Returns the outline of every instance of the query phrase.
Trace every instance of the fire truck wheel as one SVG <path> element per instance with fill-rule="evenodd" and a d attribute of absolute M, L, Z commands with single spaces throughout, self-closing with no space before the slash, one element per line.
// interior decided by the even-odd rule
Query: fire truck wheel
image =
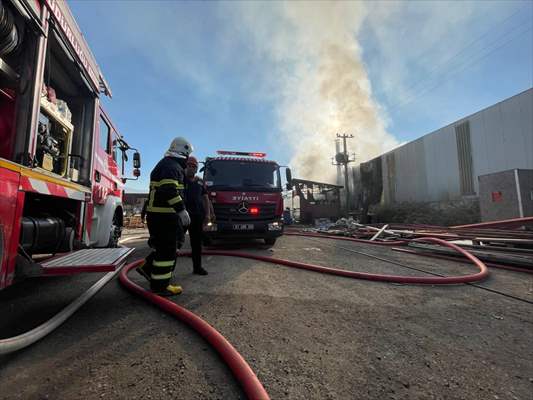
<path fill-rule="evenodd" d="M 266 244 L 267 245 L 271 246 L 275 245 L 276 241 L 276 238 L 266 238 L 264 239 Z"/>
<path fill-rule="evenodd" d="M 122 228 L 121 228 L 117 214 L 116 212 L 115 214 L 111 225 L 110 232 L 109 241 L 107 247 L 112 248 L 117 248 L 118 246 L 121 235 Z"/>
<path fill-rule="evenodd" d="M 210 238 L 204 237 L 202 241 L 204 246 L 211 246 L 212 244 L 212 240 Z"/>

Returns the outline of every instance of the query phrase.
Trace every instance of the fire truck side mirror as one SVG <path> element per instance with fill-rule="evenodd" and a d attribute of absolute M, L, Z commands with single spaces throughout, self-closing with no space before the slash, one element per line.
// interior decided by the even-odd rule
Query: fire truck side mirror
<path fill-rule="evenodd" d="M 286 168 L 286 176 L 287 186 L 287 190 L 291 190 L 292 188 L 292 176 L 290 168 Z"/>
<path fill-rule="evenodd" d="M 133 174 L 135 177 L 139 177 L 141 175 L 141 171 L 137 168 L 133 169 Z"/>
<path fill-rule="evenodd" d="M 136 170 L 137 169 L 141 167 L 141 157 L 139 152 L 135 152 L 133 155 L 133 166 Z M 139 175 L 135 175 L 135 171 L 134 170 L 134 175 L 136 176 L 140 176 L 140 172 L 139 170 L 138 173 Z"/>

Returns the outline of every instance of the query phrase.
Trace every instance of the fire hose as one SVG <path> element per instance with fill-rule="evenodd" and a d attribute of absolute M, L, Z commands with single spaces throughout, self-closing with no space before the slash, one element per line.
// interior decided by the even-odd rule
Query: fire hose
<path fill-rule="evenodd" d="M 269 399 L 268 394 L 249 365 L 237 351 L 222 335 L 206 322 L 193 313 L 169 300 L 147 291 L 131 281 L 127 276 L 128 272 L 140 264 L 140 260 L 126 266 L 120 273 L 120 282 L 129 290 L 143 297 L 174 316 L 179 320 L 185 323 L 198 332 L 207 342 L 211 344 L 227 364 L 249 399 Z M 275 258 L 241 252 L 212 250 L 204 251 L 202 255 L 226 256 L 244 258 L 318 272 L 365 280 L 418 284 L 454 284 L 471 282 L 485 279 L 488 275 L 488 269 L 481 261 L 460 247 L 440 239 L 430 238 L 414 239 L 419 242 L 433 242 L 452 248 L 466 257 L 479 268 L 479 273 L 461 276 L 439 277 L 421 277 L 375 274 L 356 272 Z M 179 253 L 179 256 L 191 256 L 190 252 Z"/>
<path fill-rule="evenodd" d="M 142 260 L 138 260 L 121 269 L 119 277 L 120 282 L 129 290 L 143 297 L 177 318 L 188 325 L 200 334 L 207 342 L 211 344 L 224 360 L 242 387 L 248 398 L 253 399 L 269 399 L 268 394 L 251 368 L 244 359 L 230 343 L 222 335 L 206 322 L 193 313 L 169 300 L 156 295 L 144 289 L 131 281 L 127 276 L 128 272 L 140 264 Z M 413 284 L 454 284 L 465 283 L 483 280 L 488 276 L 488 270 L 485 264 L 467 251 L 453 244 L 440 239 L 432 238 L 420 238 L 412 241 L 436 243 L 453 249 L 467 258 L 479 269 L 478 273 L 460 276 L 438 277 L 374 274 L 350 271 L 311 264 L 240 252 L 209 250 L 202 253 L 205 255 L 224 256 L 246 258 L 290 267 L 358 279 Z M 8 353 L 30 345 L 43 337 L 61 324 L 113 277 L 118 271 L 108 274 L 73 303 L 68 306 L 61 312 L 46 323 L 31 331 L 17 337 L 0 340 L 0 354 Z M 337 239 L 376 244 L 381 242 L 372 242 L 349 238 L 330 237 Z M 190 252 L 178 254 L 180 256 L 191 256 Z M 393 241 L 394 245 L 403 244 L 403 241 Z M 306 233 L 301 236 L 314 236 Z"/>
<path fill-rule="evenodd" d="M 230 251 L 218 251 L 212 250 L 203 252 L 203 254 L 208 255 L 228 256 L 252 259 L 295 268 L 304 269 L 334 275 L 342 276 L 351 278 L 367 280 L 399 283 L 422 284 L 428 284 L 432 285 L 439 284 L 455 284 L 479 281 L 485 279 L 489 273 L 487 268 L 483 262 L 465 250 L 456 245 L 440 239 L 427 237 L 429 238 L 424 238 L 414 239 L 415 242 L 430 242 L 439 244 L 453 249 L 469 259 L 479 269 L 478 273 L 460 276 L 438 277 L 416 276 L 410 276 L 379 274 L 375 274 L 360 272 L 356 272 L 304 263 L 240 252 Z M 185 253 L 182 255 L 188 255 L 191 253 Z"/>
<path fill-rule="evenodd" d="M 240 384 L 249 399 L 270 399 L 266 391 L 251 368 L 237 350 L 215 329 L 205 321 L 190 311 L 169 300 L 154 294 L 146 290 L 129 280 L 127 273 L 140 264 L 143 260 L 138 260 L 126 266 L 120 274 L 119 278 L 121 283 L 129 290 L 141 296 L 188 325 L 201 335 L 219 354 L 226 363 Z M 190 255 L 190 253 L 179 254 L 182 255 Z"/>
<path fill-rule="evenodd" d="M 91 298 L 119 272 L 120 268 L 115 271 L 108 273 L 74 301 L 53 317 L 44 323 L 33 329 L 27 332 L 17 336 L 0 340 L 0 355 L 10 353 L 21 349 L 27 347 L 41 339 L 57 328 L 72 315 Z"/>

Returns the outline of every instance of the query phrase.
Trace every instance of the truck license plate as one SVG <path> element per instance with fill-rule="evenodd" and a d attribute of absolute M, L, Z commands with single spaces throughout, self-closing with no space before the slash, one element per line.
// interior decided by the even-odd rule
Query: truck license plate
<path fill-rule="evenodd" d="M 233 224 L 233 229 L 236 230 L 252 230 L 254 229 L 254 225 L 252 224 Z"/>

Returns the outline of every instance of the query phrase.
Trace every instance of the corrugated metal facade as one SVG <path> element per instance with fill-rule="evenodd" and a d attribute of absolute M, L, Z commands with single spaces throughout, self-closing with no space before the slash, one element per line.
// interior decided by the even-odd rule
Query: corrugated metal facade
<path fill-rule="evenodd" d="M 476 196 L 479 192 L 478 176 L 510 169 L 533 169 L 533 88 L 521 93 L 404 145 L 379 157 L 382 164 L 382 202 L 387 204 L 406 201 L 439 202 L 461 199 L 466 196 Z"/>

